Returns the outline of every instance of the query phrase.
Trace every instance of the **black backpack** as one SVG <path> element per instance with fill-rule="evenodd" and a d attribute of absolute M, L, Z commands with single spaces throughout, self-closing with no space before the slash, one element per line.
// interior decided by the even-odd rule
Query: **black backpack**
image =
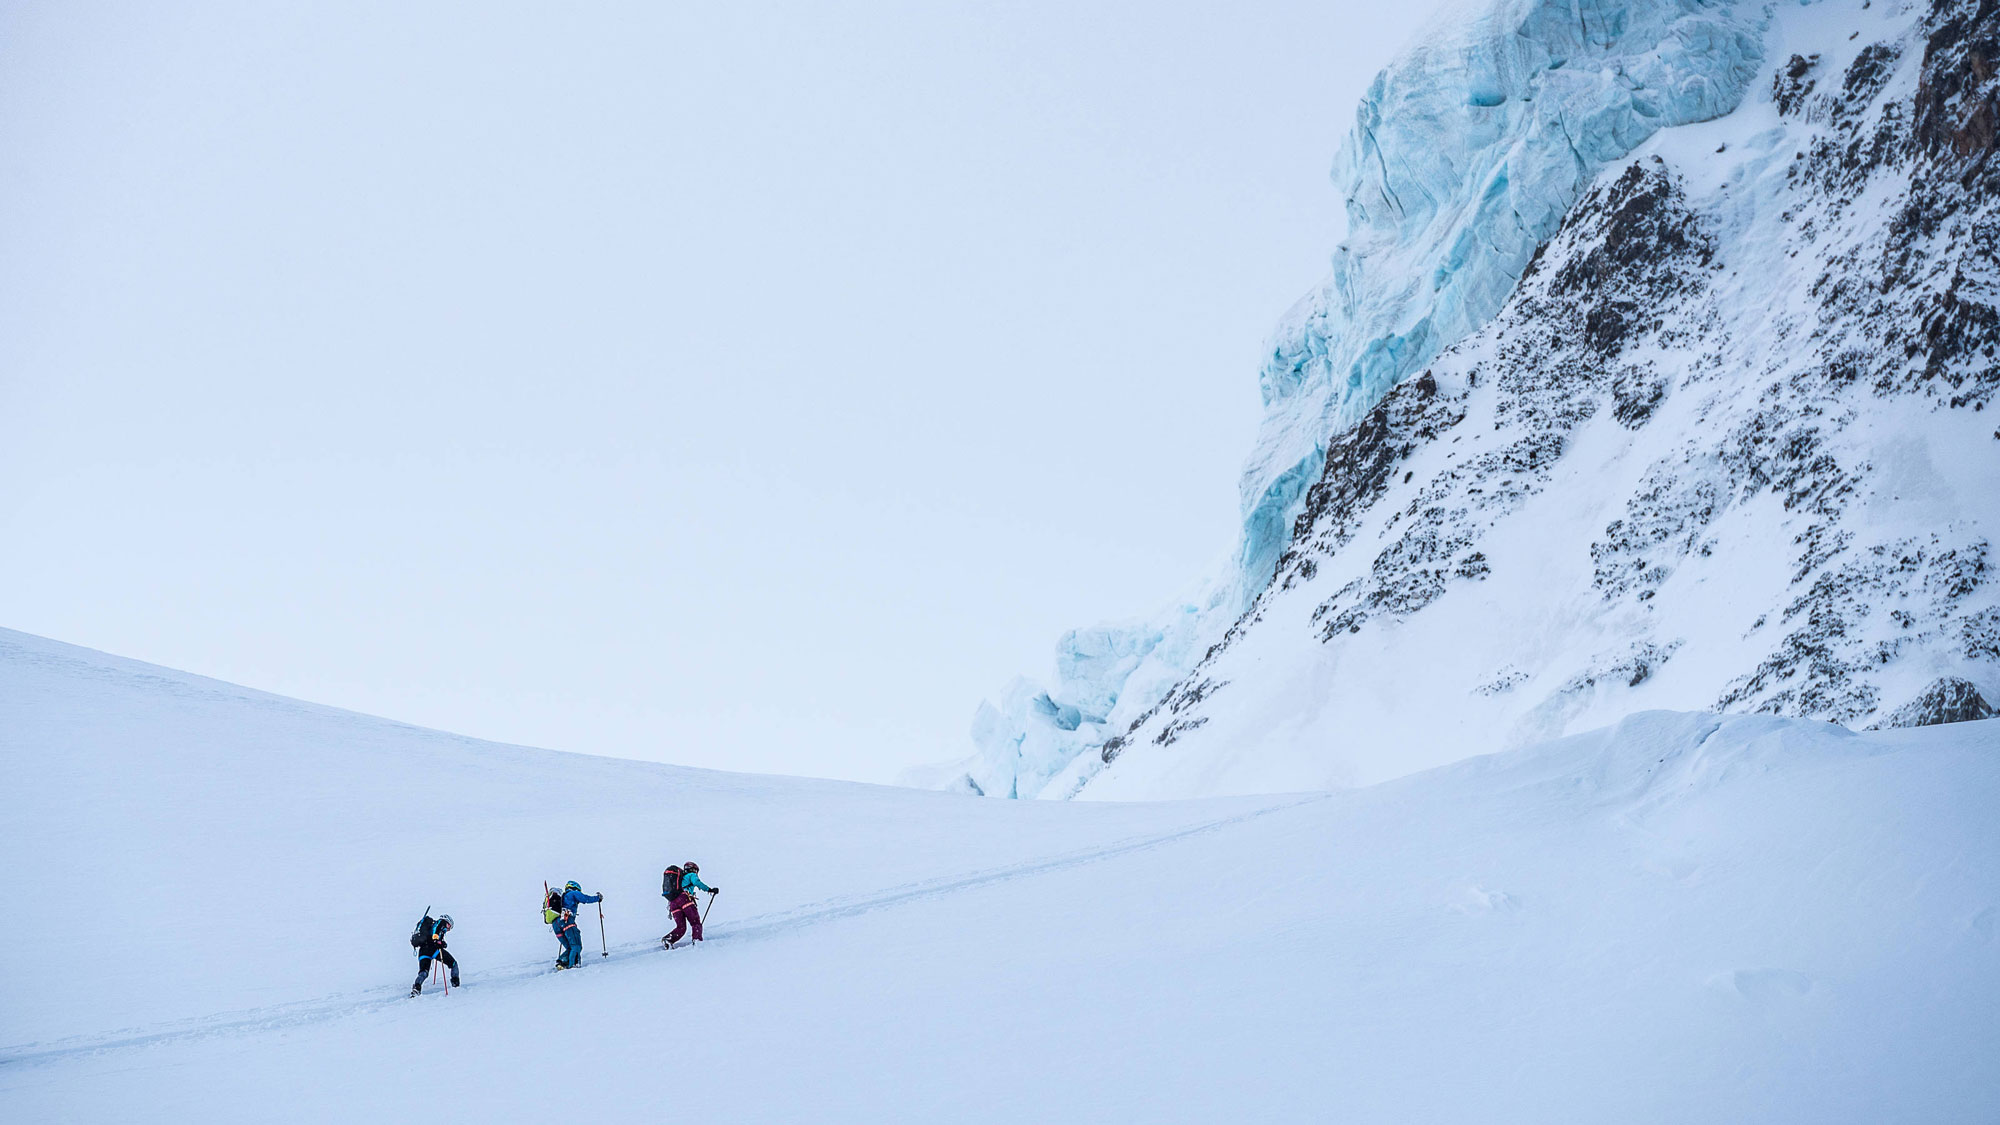
<path fill-rule="evenodd" d="M 677 865 L 669 865 L 663 873 L 663 896 L 670 897 L 681 894 L 683 889 L 682 882 L 684 874 L 683 869 Z"/>
<path fill-rule="evenodd" d="M 420 948 L 424 942 L 430 935 L 435 927 L 435 922 L 427 912 L 409 938 L 412 948 Z"/>

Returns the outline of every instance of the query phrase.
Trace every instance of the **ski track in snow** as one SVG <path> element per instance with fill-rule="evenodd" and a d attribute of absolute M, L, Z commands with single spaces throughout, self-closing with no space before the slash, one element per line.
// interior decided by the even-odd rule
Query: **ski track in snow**
<path fill-rule="evenodd" d="M 821 900 L 788 910 L 752 916 L 705 940 L 702 944 L 766 939 L 884 909 L 1091 864 L 1225 830 L 1250 821 L 1325 800 L 1330 794 L 1318 793 L 1177 829 L 965 874 L 911 882 L 856 896 Z M 14 1068 L 84 1056 L 234 1034 L 277 1030 L 377 1012 L 414 999 L 395 986 L 84 1036 L 0 1048 L 0 1068 Z M 468 983 L 480 983 L 482 992 L 497 985 L 512 985 L 555 975 L 548 958 L 465 975 Z M 608 952 L 621 956 L 669 953 L 656 939 L 623 943 Z"/>

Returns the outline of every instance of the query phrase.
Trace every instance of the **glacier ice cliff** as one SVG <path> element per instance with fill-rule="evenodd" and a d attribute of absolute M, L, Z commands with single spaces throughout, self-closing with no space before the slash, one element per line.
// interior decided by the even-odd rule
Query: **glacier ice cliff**
<path fill-rule="evenodd" d="M 1348 231 L 1326 280 L 1283 316 L 1258 379 L 1265 414 L 1240 482 L 1241 532 L 1231 567 L 1192 596 L 1148 621 L 1075 630 L 1059 640 L 1053 684 L 1016 681 L 996 704 L 982 703 L 973 724 L 974 755 L 948 773 L 957 788 L 999 796 L 1073 796 L 1112 743 L 1185 675 L 1270 581 L 1275 563 L 1290 542 L 1306 491 L 1321 475 L 1330 438 L 1363 417 L 1386 392 L 1496 315 L 1533 256 L 1600 171 L 1662 129 L 1725 115 L 1738 105 L 1761 63 L 1768 7 L 1731 0 L 1485 0 L 1446 10 L 1416 45 L 1374 79 L 1336 159 L 1332 177 L 1346 204 Z"/>
<path fill-rule="evenodd" d="M 1087 798 L 1157 798 L 1366 785 L 1467 756 L 1537 742 L 1655 708 L 1774 714 L 1859 727 L 1974 722 L 2000 747 L 2000 584 L 1994 546 L 2000 513 L 2000 317 L 2000 4 L 1993 0 L 1832 1 L 1772 8 L 1769 59 L 1740 108 L 1716 120 L 1662 131 L 1598 173 L 1529 260 L 1496 316 L 1434 356 L 1334 434 L 1268 582 L 1184 677 L 1085 761 Z"/>

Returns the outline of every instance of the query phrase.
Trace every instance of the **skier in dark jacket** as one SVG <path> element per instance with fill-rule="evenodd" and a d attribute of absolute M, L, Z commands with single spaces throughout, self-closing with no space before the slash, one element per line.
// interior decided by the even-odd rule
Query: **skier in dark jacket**
<path fill-rule="evenodd" d="M 414 936 L 419 963 L 419 970 L 410 993 L 412 997 L 418 996 L 425 981 L 431 971 L 433 959 L 440 961 L 449 969 L 451 987 L 460 987 L 460 977 L 457 963 L 446 947 L 445 935 L 453 928 L 453 919 L 447 914 L 432 920 L 427 914 Z"/>
<path fill-rule="evenodd" d="M 582 904 L 602 902 L 602 894 L 592 895 L 585 894 L 577 882 L 569 881 L 560 897 L 560 914 L 551 924 L 563 948 L 563 954 L 559 957 L 556 967 L 560 969 L 579 967 L 582 963 L 581 935 L 575 923 L 576 908 Z"/>
<path fill-rule="evenodd" d="M 683 864 L 668 867 L 663 876 L 663 896 L 667 897 L 675 924 L 674 929 L 662 939 L 664 945 L 670 948 L 691 928 L 693 942 L 703 941 L 702 919 L 692 892 L 706 891 L 713 895 L 719 892 L 719 888 L 707 886 L 700 877 L 698 865 L 691 860 Z"/>

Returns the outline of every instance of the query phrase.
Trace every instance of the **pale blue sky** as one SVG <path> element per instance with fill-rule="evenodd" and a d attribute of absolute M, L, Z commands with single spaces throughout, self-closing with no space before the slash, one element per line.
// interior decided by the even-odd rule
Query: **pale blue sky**
<path fill-rule="evenodd" d="M 1018 672 L 1044 673 L 1062 628 L 1150 612 L 1214 568 L 1233 542 L 1236 471 L 1255 429 L 1257 358 L 1276 317 L 1321 275 L 1341 222 L 1325 173 L 1360 92 L 1434 4 L 1225 3 L 801 4 L 108 4 L 14 2 L 0 18 L 0 624 L 351 709 L 506 741 L 720 767 L 887 780 L 905 765 L 963 754 L 973 707 Z"/>

